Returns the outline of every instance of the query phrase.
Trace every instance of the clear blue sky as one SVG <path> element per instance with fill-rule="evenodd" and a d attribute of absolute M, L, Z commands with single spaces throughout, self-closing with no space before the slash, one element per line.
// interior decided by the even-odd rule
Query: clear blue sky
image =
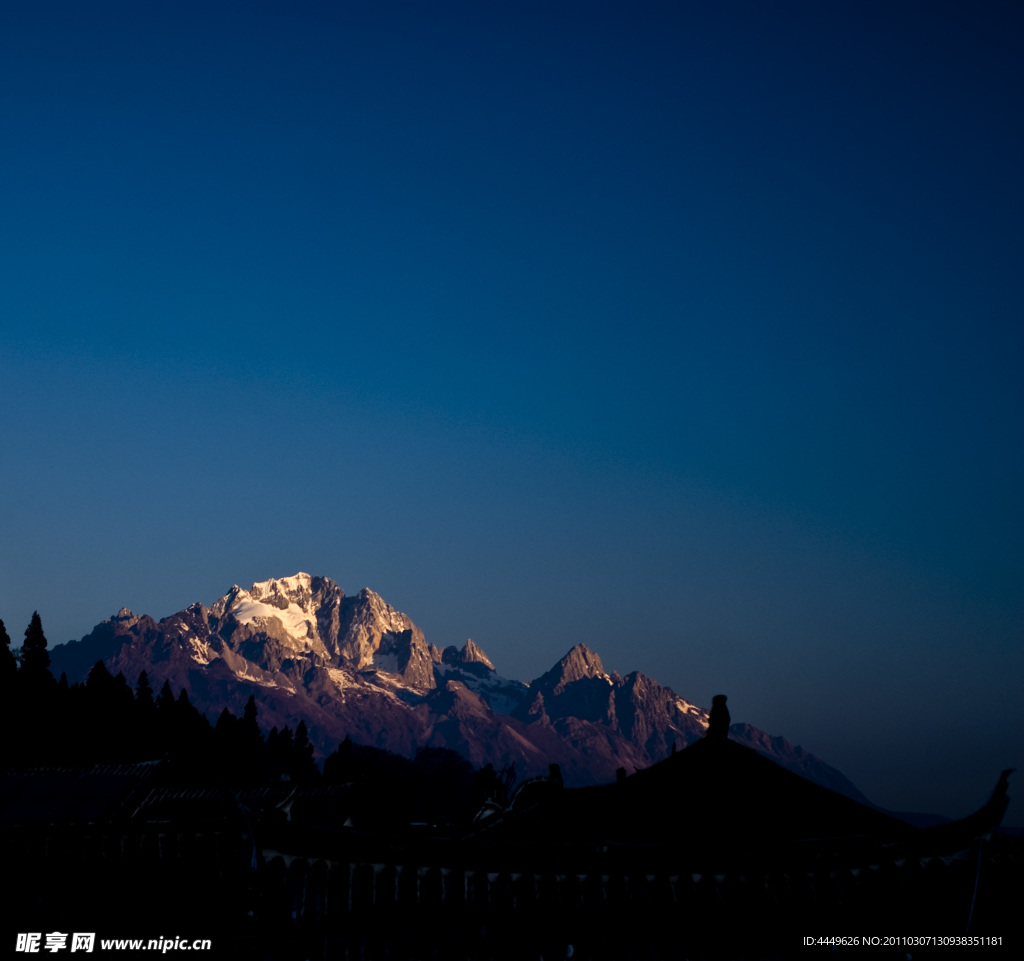
<path fill-rule="evenodd" d="M 369 585 L 417 622 L 436 645 L 477 640 L 505 675 L 531 679 L 582 640 L 621 674 L 639 668 L 700 705 L 726 691 L 734 715 L 823 755 L 881 804 L 961 815 L 984 800 L 1002 766 L 1024 767 L 1023 469 L 1024 17 L 1018 4 L 868 3 L 306 3 L 33 2 L 0 12 L 0 613 L 16 643 L 36 609 L 52 644 L 81 636 L 123 605 L 160 617 L 231 587 L 302 570 L 333 577 L 349 593 Z"/>

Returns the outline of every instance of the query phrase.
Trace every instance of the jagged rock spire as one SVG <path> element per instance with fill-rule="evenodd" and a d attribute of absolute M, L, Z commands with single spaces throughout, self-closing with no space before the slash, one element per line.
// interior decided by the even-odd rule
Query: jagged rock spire
<path fill-rule="evenodd" d="M 441 654 L 441 661 L 446 664 L 455 665 L 479 664 L 491 671 L 495 670 L 494 666 L 482 649 L 469 638 L 461 650 L 452 645 L 448 646 Z"/>
<path fill-rule="evenodd" d="M 599 656 L 584 644 L 580 643 L 574 647 L 549 671 L 532 684 L 555 695 L 559 694 L 571 683 L 586 678 L 607 677 Z"/>

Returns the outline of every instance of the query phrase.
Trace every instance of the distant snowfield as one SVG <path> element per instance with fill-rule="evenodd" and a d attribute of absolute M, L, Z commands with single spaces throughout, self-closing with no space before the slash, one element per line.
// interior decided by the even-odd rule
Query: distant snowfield
<path fill-rule="evenodd" d="M 311 638 L 315 635 L 315 624 L 307 612 L 303 611 L 297 604 L 291 603 L 283 610 L 256 600 L 247 592 L 241 591 L 235 601 L 227 607 L 227 612 L 243 624 L 256 623 L 265 623 L 273 619 L 280 621 L 286 632 L 296 640 Z"/>

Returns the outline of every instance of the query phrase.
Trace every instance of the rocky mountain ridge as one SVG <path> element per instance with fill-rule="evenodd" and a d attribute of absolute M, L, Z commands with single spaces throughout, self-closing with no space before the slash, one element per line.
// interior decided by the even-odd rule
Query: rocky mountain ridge
<path fill-rule="evenodd" d="M 623 676 L 606 673 L 598 655 L 580 643 L 544 674 L 528 684 L 499 676 L 488 656 L 470 639 L 462 649 L 430 645 L 413 621 L 366 587 L 350 598 L 331 579 L 301 574 L 255 583 L 248 591 L 236 585 L 209 607 L 197 603 L 159 621 L 124 608 L 80 640 L 51 649 L 52 671 L 81 681 L 98 659 L 133 683 L 144 669 L 155 689 L 168 680 L 173 689 L 187 688 L 194 704 L 213 718 L 226 707 L 239 716 L 250 693 L 255 696 L 263 728 L 293 726 L 304 719 L 318 750 L 329 753 L 344 736 L 409 756 L 422 745 L 454 748 L 476 765 L 515 766 L 520 777 L 547 772 L 550 763 L 560 764 L 566 784 L 581 785 L 612 780 L 618 768 L 642 769 L 705 736 L 708 713 L 638 671 Z M 866 800 L 840 772 L 782 739 L 738 723 L 729 735 L 802 775 L 859 800 Z"/>

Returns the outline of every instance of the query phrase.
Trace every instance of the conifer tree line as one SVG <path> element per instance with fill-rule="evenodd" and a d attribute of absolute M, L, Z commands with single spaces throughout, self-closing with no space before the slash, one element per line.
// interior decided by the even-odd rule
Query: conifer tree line
<path fill-rule="evenodd" d="M 3 741 L 0 767 L 86 766 L 166 760 L 186 778 L 243 786 L 282 780 L 359 785 L 364 798 L 367 823 L 385 824 L 413 820 L 461 820 L 471 816 L 482 801 L 505 794 L 491 764 L 479 771 L 454 750 L 422 746 L 412 760 L 382 749 L 353 743 L 348 736 L 325 761 L 321 775 L 305 722 L 264 733 L 259 726 L 257 704 L 251 694 L 240 718 L 225 708 L 213 725 L 192 703 L 185 687 L 175 693 L 167 681 L 155 693 L 145 670 L 138 676 L 134 692 L 122 673 L 113 676 L 103 662 L 98 660 L 83 683 L 70 684 L 63 673 L 58 681 L 51 675 L 47 642 L 38 613 L 33 613 L 19 657 L 11 650 L 11 639 L 0 619 L 0 722 L 6 732 L 17 732 Z"/>
<path fill-rule="evenodd" d="M 295 728 L 273 729 L 266 735 L 260 730 L 255 699 L 251 695 L 241 719 L 225 708 L 214 725 L 191 703 L 185 687 L 175 694 L 167 680 L 156 694 L 145 671 L 140 673 L 134 692 L 122 672 L 113 677 L 103 662 L 98 660 L 83 683 L 69 684 L 64 674 L 56 681 L 51 674 L 47 640 L 37 611 L 26 629 L 20 657 L 15 656 L 6 627 L 0 619 L 0 712 L 5 730 L 19 733 L 3 742 L 4 765 L 85 765 L 170 760 L 179 768 L 197 775 L 209 774 L 234 783 L 257 783 L 283 777 L 297 781 L 312 781 L 320 776 L 304 721 Z"/>

